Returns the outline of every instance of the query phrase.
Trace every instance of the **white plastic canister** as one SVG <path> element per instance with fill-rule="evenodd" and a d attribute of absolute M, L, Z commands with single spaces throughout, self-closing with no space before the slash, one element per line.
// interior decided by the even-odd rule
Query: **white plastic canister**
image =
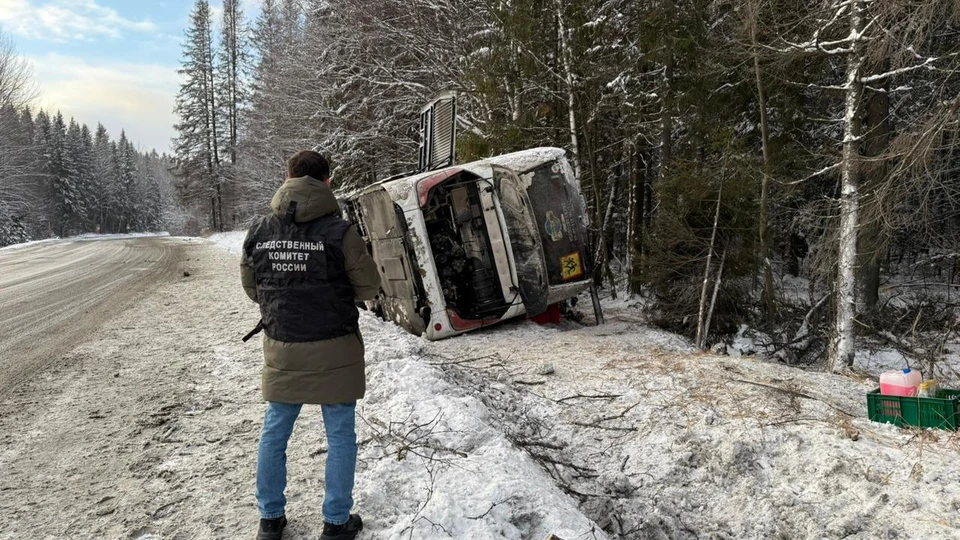
<path fill-rule="evenodd" d="M 905 368 L 901 370 L 888 371 L 881 374 L 880 379 L 880 395 L 901 396 L 912 397 L 917 395 L 918 386 L 923 380 L 920 372 L 909 368 Z"/>

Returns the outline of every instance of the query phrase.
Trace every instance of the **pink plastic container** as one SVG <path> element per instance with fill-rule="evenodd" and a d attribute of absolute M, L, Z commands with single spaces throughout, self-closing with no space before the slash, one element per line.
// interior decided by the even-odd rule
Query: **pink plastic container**
<path fill-rule="evenodd" d="M 906 368 L 905 369 L 885 372 L 880 375 L 880 391 L 881 395 L 912 397 L 917 396 L 918 387 L 922 380 L 922 376 L 919 371 Z"/>

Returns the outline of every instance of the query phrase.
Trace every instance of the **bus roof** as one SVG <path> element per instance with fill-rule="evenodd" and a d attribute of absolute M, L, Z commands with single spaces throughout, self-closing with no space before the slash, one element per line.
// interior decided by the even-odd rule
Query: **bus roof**
<path fill-rule="evenodd" d="M 557 159 L 565 155 L 565 151 L 559 148 L 551 147 L 539 147 L 503 155 L 495 156 L 463 164 L 458 164 L 448 167 L 405 176 L 385 179 L 345 195 L 348 198 L 375 187 L 383 187 L 387 184 L 403 183 L 408 185 L 413 184 L 422 179 L 451 170 L 465 170 L 474 172 L 479 169 L 493 165 L 499 165 L 521 173 L 528 171 L 540 165 Z"/>

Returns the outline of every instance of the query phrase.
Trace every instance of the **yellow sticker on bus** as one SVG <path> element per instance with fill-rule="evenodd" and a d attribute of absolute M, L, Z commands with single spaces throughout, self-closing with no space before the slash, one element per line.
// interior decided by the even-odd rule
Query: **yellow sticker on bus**
<path fill-rule="evenodd" d="M 583 276 L 583 271 L 580 253 L 578 252 L 574 252 L 560 258 L 561 272 L 563 281 L 571 280 Z"/>

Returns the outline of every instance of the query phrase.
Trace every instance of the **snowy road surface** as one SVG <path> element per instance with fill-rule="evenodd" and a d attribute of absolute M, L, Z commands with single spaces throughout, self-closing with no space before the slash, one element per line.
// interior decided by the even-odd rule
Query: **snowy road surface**
<path fill-rule="evenodd" d="M 542 540 L 551 532 L 566 540 L 725 539 L 954 539 L 960 537 L 960 436 L 949 432 L 898 429 L 866 420 L 863 395 L 873 381 L 817 373 L 751 358 L 719 357 L 695 352 L 685 340 L 645 325 L 637 308 L 606 301 L 609 324 L 601 327 L 571 323 L 541 327 L 521 320 L 439 342 L 427 342 L 363 313 L 360 320 L 367 351 L 367 396 L 358 406 L 359 459 L 355 499 L 367 527 L 359 540 Z M 173 240 L 174 278 L 143 291 L 127 309 L 96 329 L 42 372 L 0 397 L 0 539 L 41 538 L 156 540 L 252 538 L 257 519 L 253 494 L 256 447 L 264 408 L 259 389 L 261 346 L 238 341 L 260 316 L 239 287 L 237 256 L 208 244 Z M 289 447 L 288 540 L 319 538 L 326 446 L 318 407 L 305 407 Z M 224 238 L 235 247 L 243 234 Z"/>
<path fill-rule="evenodd" d="M 150 289 L 174 277 L 181 241 L 164 238 L 136 238 L 102 241 L 62 241 L 48 242 L 13 250 L 0 250 L 0 383 L 0 396 L 23 379 L 31 377 L 90 335 L 97 328 L 128 307 Z"/>

